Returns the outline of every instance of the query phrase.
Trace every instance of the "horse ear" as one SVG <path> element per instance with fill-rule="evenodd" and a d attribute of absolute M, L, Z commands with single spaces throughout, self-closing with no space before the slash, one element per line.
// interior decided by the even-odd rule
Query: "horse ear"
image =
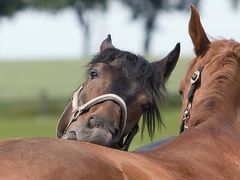
<path fill-rule="evenodd" d="M 102 42 L 100 48 L 100 52 L 104 51 L 106 49 L 110 48 L 114 48 L 114 46 L 112 44 L 111 36 L 112 35 L 108 34 L 107 38 Z"/>
<path fill-rule="evenodd" d="M 57 136 L 57 138 L 61 138 L 64 134 L 64 132 L 69 122 L 71 116 L 72 108 L 72 101 L 70 101 L 67 105 L 65 109 L 64 110 L 64 111 L 59 119 L 58 123 L 57 124 L 56 130 Z"/>
<path fill-rule="evenodd" d="M 179 57 L 180 51 L 180 43 L 177 43 L 175 47 L 166 57 L 161 60 L 157 62 L 156 61 L 159 71 L 163 73 L 164 82 L 166 82 L 168 79 L 171 73 L 175 67 Z"/>
<path fill-rule="evenodd" d="M 210 44 L 210 42 L 203 28 L 201 23 L 199 14 L 197 8 L 193 5 L 191 5 L 191 17 L 189 23 L 189 34 L 192 40 L 194 47 L 195 53 L 196 55 L 200 55 L 207 47 L 208 44 Z"/>

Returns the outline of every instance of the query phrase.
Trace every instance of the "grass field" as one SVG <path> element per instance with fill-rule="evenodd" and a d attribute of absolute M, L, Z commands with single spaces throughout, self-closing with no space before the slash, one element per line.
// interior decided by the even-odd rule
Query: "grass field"
<path fill-rule="evenodd" d="M 87 61 L 52 61 L 48 62 L 5 62 L 0 63 L 0 138 L 28 137 L 39 136 L 55 137 L 55 129 L 56 123 L 63 109 L 68 98 L 76 88 L 80 85 L 84 78 L 85 72 L 84 65 L 86 65 Z M 171 103 L 167 103 L 167 106 L 162 108 L 162 114 L 165 125 L 161 130 L 156 130 L 154 140 L 170 135 L 174 135 L 178 134 L 180 110 L 179 97 L 176 96 L 179 83 L 184 73 L 187 62 L 181 59 L 168 82 L 167 87 L 169 94 L 169 99 L 171 99 Z M 147 135 L 141 140 L 139 132 L 131 147 L 133 149 L 150 141 Z M 42 110 L 42 103 L 44 103 L 48 106 L 46 110 Z"/>
<path fill-rule="evenodd" d="M 55 132 L 57 120 L 60 117 L 55 115 L 33 116 L 29 116 L 25 116 L 15 117 L 5 117 L 1 118 L 0 123 L 0 138 L 2 139 L 20 137 L 32 137 L 36 136 L 49 137 L 55 137 Z M 165 126 L 160 129 L 156 129 L 155 137 L 153 141 L 162 138 L 160 137 L 165 137 L 175 135 L 177 135 L 178 131 L 178 123 L 176 122 L 179 118 L 179 108 L 172 108 L 166 109 L 163 113 L 163 117 Z M 145 131 L 142 140 L 141 137 L 141 133 L 139 132 L 134 139 L 130 149 L 134 149 L 151 141 L 147 135 L 147 131 Z"/>

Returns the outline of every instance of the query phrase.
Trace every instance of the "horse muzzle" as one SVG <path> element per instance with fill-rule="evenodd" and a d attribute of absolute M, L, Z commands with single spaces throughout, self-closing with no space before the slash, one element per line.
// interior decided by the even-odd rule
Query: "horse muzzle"
<path fill-rule="evenodd" d="M 114 94 L 105 94 L 97 97 L 93 99 L 82 105 L 78 105 L 77 98 L 81 89 L 80 89 L 73 95 L 72 106 L 72 115 L 66 127 L 62 137 L 61 136 L 58 138 L 73 140 L 80 140 L 89 142 L 106 146 L 110 146 L 121 138 L 125 129 L 127 117 L 127 108 L 124 100 L 120 97 Z M 120 108 L 120 116 L 117 118 L 120 118 L 119 127 L 114 129 L 114 123 L 115 119 L 110 117 L 105 116 L 105 118 L 102 117 L 100 113 L 91 116 L 87 119 L 82 122 L 78 127 L 72 128 L 70 127 L 74 122 L 78 120 L 79 117 L 87 111 L 88 111 L 94 106 L 102 106 L 106 102 L 111 102 L 112 104 L 109 108 L 105 108 L 105 111 L 111 111 L 114 105 L 116 109 Z M 58 123 L 61 124 L 61 122 Z"/>
<path fill-rule="evenodd" d="M 73 140 L 79 140 L 93 143 L 101 145 L 110 147 L 111 146 L 118 141 L 119 134 L 120 132 L 118 128 L 116 129 L 115 130 L 111 122 L 112 121 L 106 120 L 96 116 L 93 116 L 86 120 L 77 128 L 66 133 L 62 138 L 62 139 Z"/>

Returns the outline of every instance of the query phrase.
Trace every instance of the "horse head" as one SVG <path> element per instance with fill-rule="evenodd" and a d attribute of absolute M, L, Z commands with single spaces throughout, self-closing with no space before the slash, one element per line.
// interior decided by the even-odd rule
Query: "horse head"
<path fill-rule="evenodd" d="M 225 119 L 221 123 L 232 117 L 232 110 L 236 110 L 240 101 L 239 93 L 240 89 L 239 83 L 235 83 L 240 81 L 239 61 L 240 57 L 240 44 L 233 40 L 216 40 L 211 41 L 209 40 L 201 23 L 198 11 L 193 5 L 191 8 L 191 16 L 189 24 L 189 33 L 193 43 L 196 56 L 191 62 L 190 66 L 184 78 L 181 83 L 179 91 L 182 97 L 182 110 L 183 116 L 182 121 L 181 132 L 189 128 L 191 128 L 201 124 L 203 125 L 209 118 L 216 119 Z M 208 121 L 208 123 L 212 123 L 214 121 Z M 212 116 L 218 116 L 218 118 L 214 117 Z"/>
<path fill-rule="evenodd" d="M 105 146 L 118 148 L 127 150 L 131 140 L 136 133 L 138 128 L 138 123 L 142 115 L 147 125 L 150 136 L 153 136 L 156 121 L 160 125 L 161 120 L 158 108 L 159 101 L 161 101 L 165 87 L 164 85 L 175 66 L 179 56 L 180 50 L 180 44 L 177 44 L 175 48 L 162 60 L 150 63 L 143 58 L 126 51 L 122 51 L 116 48 L 112 45 L 111 36 L 109 35 L 101 44 L 99 54 L 92 59 L 88 65 L 87 72 L 88 76 L 83 84 L 74 94 L 71 100 L 66 107 L 59 120 L 57 127 L 57 137 L 59 138 L 85 141 Z M 126 141 L 123 142 L 126 136 Z"/>

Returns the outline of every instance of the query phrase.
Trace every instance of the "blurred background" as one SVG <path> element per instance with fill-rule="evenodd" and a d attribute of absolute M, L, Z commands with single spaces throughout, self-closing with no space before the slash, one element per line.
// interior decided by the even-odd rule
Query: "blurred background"
<path fill-rule="evenodd" d="M 165 104 L 161 111 L 166 126 L 156 131 L 155 140 L 171 135 L 178 135 L 180 115 L 180 98 L 177 94 L 180 81 L 183 77 L 190 59 L 194 57 L 192 44 L 188 34 L 188 23 L 190 15 L 190 3 L 195 4 L 200 11 L 203 26 L 210 38 L 232 38 L 239 41 L 240 37 L 240 15 L 239 0 L 135 0 L 0 0 L 0 138 L 28 137 L 39 136 L 55 137 L 55 125 L 73 91 L 83 82 L 85 71 L 84 67 L 94 54 L 98 52 L 102 40 L 106 38 L 107 34 L 111 34 L 114 46 L 120 49 L 143 55 L 151 61 L 158 60 L 171 51 L 177 42 L 181 42 L 182 49 L 180 60 L 167 85 L 168 92 Z M 146 132 L 142 141 L 139 134 L 134 140 L 131 150 L 150 141 Z"/>

